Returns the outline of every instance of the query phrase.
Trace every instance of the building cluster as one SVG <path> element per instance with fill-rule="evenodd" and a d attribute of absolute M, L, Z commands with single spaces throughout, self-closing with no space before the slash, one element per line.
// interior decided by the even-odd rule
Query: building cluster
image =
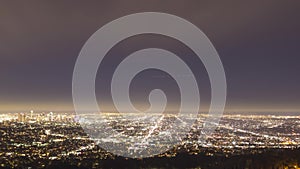
<path fill-rule="evenodd" d="M 64 113 L 59 113 L 55 114 L 52 112 L 45 113 L 45 112 L 38 113 L 34 113 L 32 110 L 28 113 L 24 112 L 18 112 L 17 114 L 17 118 L 13 118 L 13 120 L 17 122 L 21 122 L 25 123 L 27 122 L 32 123 L 47 122 L 45 121 L 52 122 L 54 121 L 59 122 L 69 122 L 73 120 L 74 120 L 74 115 L 71 116 L 71 115 Z"/>
<path fill-rule="evenodd" d="M 125 146 L 128 154 L 139 151 L 145 155 L 154 153 L 166 148 L 174 140 L 182 140 L 172 148 L 163 153 L 161 153 L 156 157 L 173 157 L 180 153 L 187 153 L 192 155 L 203 154 L 207 156 L 228 156 L 238 154 L 256 153 L 269 149 L 289 149 L 298 148 L 300 144 L 300 116 L 294 116 L 247 115 L 224 115 L 217 127 L 215 131 L 212 135 L 205 135 L 202 130 L 205 120 L 207 116 L 201 115 L 196 119 L 190 131 L 186 134 L 186 120 L 190 120 L 189 116 L 177 118 L 179 117 L 157 116 L 158 115 L 146 117 L 141 123 L 141 117 L 137 117 L 135 122 L 135 118 L 125 119 L 121 116 L 113 114 L 109 114 L 106 118 L 100 118 L 88 116 L 79 118 L 72 113 L 60 113 L 56 112 L 42 113 L 35 113 L 32 111 L 28 113 L 0 114 L 0 167 L 4 167 L 8 166 L 13 167 L 24 166 L 27 161 L 36 161 L 38 166 L 48 165 L 46 163 L 57 160 L 68 160 L 72 159 L 78 162 L 87 159 L 113 159 L 117 157 L 101 148 L 101 145 L 111 146 L 115 148 L 117 154 L 121 154 Z M 84 128 L 93 129 L 89 132 L 98 132 L 102 138 L 97 140 L 91 140 L 85 131 Z M 134 138 L 139 137 L 147 138 L 144 143 L 138 144 Z M 182 122 L 173 127 L 171 126 L 176 120 Z M 111 133 L 107 128 L 116 132 Z"/>

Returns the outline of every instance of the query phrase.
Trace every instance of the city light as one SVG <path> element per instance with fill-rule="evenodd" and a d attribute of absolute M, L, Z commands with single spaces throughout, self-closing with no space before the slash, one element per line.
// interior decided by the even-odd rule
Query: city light
<path fill-rule="evenodd" d="M 75 119 L 76 115 L 74 113 L 54 112 L 36 112 L 30 111 L 30 114 L 25 112 L 13 113 L 5 113 L 0 116 L 0 123 L 1 143 L 5 143 L 7 146 L 1 148 L 0 159 L 6 159 L 16 166 L 20 164 L 11 157 L 34 156 L 38 159 L 59 160 L 72 156 L 73 158 L 80 159 L 89 158 L 96 156 L 102 159 L 112 159 L 116 157 L 111 153 L 106 151 L 97 145 L 97 141 L 89 138 L 80 125 Z M 181 152 L 185 152 L 191 155 L 197 155 L 203 153 L 207 156 L 217 156 L 221 153 L 227 157 L 237 155 L 259 153 L 267 149 L 290 149 L 299 148 L 300 142 L 300 116 L 250 115 L 227 114 L 223 116 L 218 127 L 213 135 L 207 138 L 205 142 L 199 142 L 198 137 L 200 135 L 204 119 L 207 118 L 207 114 L 199 114 L 197 121 L 190 132 L 180 143 L 165 153 L 157 155 L 157 157 L 174 157 Z M 128 147 L 128 152 L 133 151 L 138 151 L 142 147 L 146 147 L 152 144 L 158 144 L 161 148 L 167 143 L 159 142 L 149 136 L 161 133 L 167 137 L 173 137 L 164 131 L 172 122 L 169 117 L 159 117 L 164 119 L 162 123 L 153 130 L 151 130 L 153 119 L 157 119 L 157 115 L 153 116 L 147 116 L 149 123 L 142 123 L 128 122 L 116 113 L 104 113 L 107 118 L 93 127 L 98 131 L 101 127 L 101 123 L 107 123 L 114 129 L 118 131 L 119 135 L 110 135 L 110 133 L 103 133 L 103 139 L 99 141 L 116 146 L 122 143 L 131 142 L 131 136 L 141 136 L 149 139 L 145 142 L 134 147 Z M 81 117 L 82 120 L 90 115 L 86 113 L 86 117 Z M 188 116 L 179 118 L 190 118 Z M 92 118 L 98 120 L 96 116 Z"/>

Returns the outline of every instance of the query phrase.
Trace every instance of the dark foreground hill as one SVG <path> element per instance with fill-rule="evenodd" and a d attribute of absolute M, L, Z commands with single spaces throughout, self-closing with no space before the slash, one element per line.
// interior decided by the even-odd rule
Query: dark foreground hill
<path fill-rule="evenodd" d="M 31 160 L 25 158 L 20 160 L 30 160 L 23 164 L 25 165 L 19 167 L 26 168 L 30 167 L 33 168 L 37 168 L 34 166 L 39 166 L 43 163 L 45 164 L 42 168 L 53 168 L 57 169 L 72 168 L 100 168 L 123 169 L 135 169 L 142 168 L 146 169 L 150 168 L 163 169 L 197 168 L 206 169 L 298 169 L 300 162 L 300 149 L 270 149 L 272 150 L 267 150 L 261 153 L 254 154 L 238 155 L 233 155 L 228 157 L 220 155 L 218 156 L 206 156 L 202 154 L 196 155 L 191 155 L 183 153 L 179 154 L 174 157 L 169 158 L 165 157 L 157 157 L 142 159 L 128 159 L 120 157 L 116 157 L 115 159 L 107 159 L 103 160 L 97 159 L 87 159 L 77 160 L 70 157 L 63 160 L 41 161 L 29 161 Z"/>

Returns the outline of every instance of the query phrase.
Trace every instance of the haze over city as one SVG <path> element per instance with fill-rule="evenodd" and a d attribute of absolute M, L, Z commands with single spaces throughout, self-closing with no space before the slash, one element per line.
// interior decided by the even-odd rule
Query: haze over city
<path fill-rule="evenodd" d="M 150 2 L 128 1 L 87 2 L 83 4 L 78 1 L 73 1 L 71 7 L 68 1 L 58 2 L 38 2 L 29 1 L 25 2 L 2 2 L 0 8 L 0 18 L 1 22 L 0 33 L 0 75 L 1 79 L 0 94 L 0 111 L 34 110 L 73 110 L 72 99 L 72 75 L 75 62 L 80 50 L 88 38 L 99 28 L 112 20 L 128 14 L 145 11 L 160 11 L 180 16 L 188 20 L 200 28 L 212 42 L 220 56 L 226 73 L 228 90 L 226 111 L 244 110 L 249 111 L 298 111 L 300 99 L 299 58 L 299 51 L 298 46 L 300 39 L 299 26 L 299 3 L 295 1 L 283 2 L 279 1 L 224 2 L 210 1 L 212 2 L 196 1 L 185 2 L 181 1 Z M 96 81 L 97 98 L 110 110 L 111 99 L 107 96 L 109 91 L 104 87 L 109 79 L 114 66 L 123 56 L 133 51 L 147 47 L 160 47 L 174 52 L 191 64 L 191 68 L 197 72 L 196 78 L 200 86 L 202 109 L 208 106 L 210 94 L 210 88 L 207 75 L 201 61 L 194 62 L 190 57 L 191 53 L 185 46 L 176 40 L 156 35 L 139 35 L 125 40 L 115 46 L 111 52 L 107 54 L 106 64 L 102 68 L 105 73 L 98 73 Z M 156 87 L 165 88 L 170 83 L 164 83 L 166 78 L 161 78 L 164 74 L 149 71 L 136 78 L 132 92 L 132 98 L 136 105 L 147 104 L 145 99 L 147 88 Z M 172 85 L 170 91 L 169 103 L 176 103 L 176 90 L 176 86 Z"/>

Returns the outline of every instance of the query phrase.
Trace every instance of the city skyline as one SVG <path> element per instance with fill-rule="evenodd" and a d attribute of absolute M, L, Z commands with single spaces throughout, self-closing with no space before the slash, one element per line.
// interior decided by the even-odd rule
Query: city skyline
<path fill-rule="evenodd" d="M 117 163 L 121 162 L 126 164 L 126 168 L 134 163 L 137 167 L 144 166 L 148 168 L 159 166 L 156 161 L 164 160 L 164 163 L 160 163 L 167 169 L 170 165 L 176 165 L 174 168 L 197 167 L 205 168 L 236 167 L 244 168 L 243 166 L 255 169 L 261 166 L 277 168 L 291 167 L 298 169 L 300 164 L 291 159 L 297 159 L 300 140 L 299 135 L 300 126 L 299 115 L 239 115 L 235 114 L 229 115 L 224 115 L 214 133 L 202 141 L 200 132 L 204 129 L 205 114 L 200 115 L 197 120 L 188 133 L 183 133 L 179 130 L 171 136 L 168 127 L 172 122 L 172 117 L 165 116 L 163 122 L 152 135 L 155 137 L 147 137 L 147 144 L 137 144 L 134 140 L 135 136 L 139 137 L 141 136 L 145 137 L 150 134 L 153 122 L 155 122 L 156 117 L 149 115 L 146 123 L 140 123 L 130 122 L 115 114 L 107 114 L 106 120 L 94 118 L 99 125 L 92 123 L 77 122 L 89 117 L 84 114 L 79 118 L 72 114 L 61 112 L 50 112 L 44 113 L 32 111 L 26 113 L 16 113 L 0 114 L 0 132 L 1 136 L 0 166 L 13 168 L 17 167 L 34 166 L 40 168 L 61 166 L 81 168 L 103 168 L 107 165 L 111 168 L 123 168 Z M 82 125 L 91 125 L 94 129 L 102 130 L 102 123 L 106 123 L 116 131 L 115 135 L 104 130 L 101 139 L 93 139 L 83 130 Z M 158 154 L 153 154 L 157 149 L 150 148 L 153 144 L 157 145 L 159 149 L 164 149 L 169 143 L 164 141 L 160 141 L 159 136 L 161 132 L 164 137 L 175 137 L 184 136 L 179 143 Z M 148 158 L 140 159 L 133 159 L 132 153 L 135 153 L 146 147 L 144 154 Z M 181 159 L 186 161 L 188 156 L 193 159 L 192 165 L 182 164 L 179 166 L 174 162 Z M 104 146 L 110 145 L 117 148 L 112 152 L 107 151 Z M 261 158 L 260 154 L 266 154 L 266 161 L 262 163 L 256 160 Z M 188 116 L 179 117 L 183 120 L 190 117 Z M 127 147 L 125 152 L 121 151 L 123 146 Z M 275 157 L 281 160 L 269 160 Z M 179 126 L 184 128 L 184 122 Z M 143 165 L 138 162 L 143 160 Z M 121 157 L 117 155 L 126 155 Z M 246 156 L 246 162 L 243 161 Z M 202 159 L 206 159 L 204 163 Z M 235 158 L 239 159 L 237 162 Z"/>
<path fill-rule="evenodd" d="M 44 1 L 29 0 L 25 1 L 0 1 L 0 168 L 24 168 L 28 169 L 53 168 L 57 169 L 72 168 L 151 169 L 156 168 L 193 169 L 300 169 L 300 49 L 300 1 L 294 0 L 215 1 L 199 0 L 159 0 L 143 1 L 139 0 L 63 1 Z"/>

